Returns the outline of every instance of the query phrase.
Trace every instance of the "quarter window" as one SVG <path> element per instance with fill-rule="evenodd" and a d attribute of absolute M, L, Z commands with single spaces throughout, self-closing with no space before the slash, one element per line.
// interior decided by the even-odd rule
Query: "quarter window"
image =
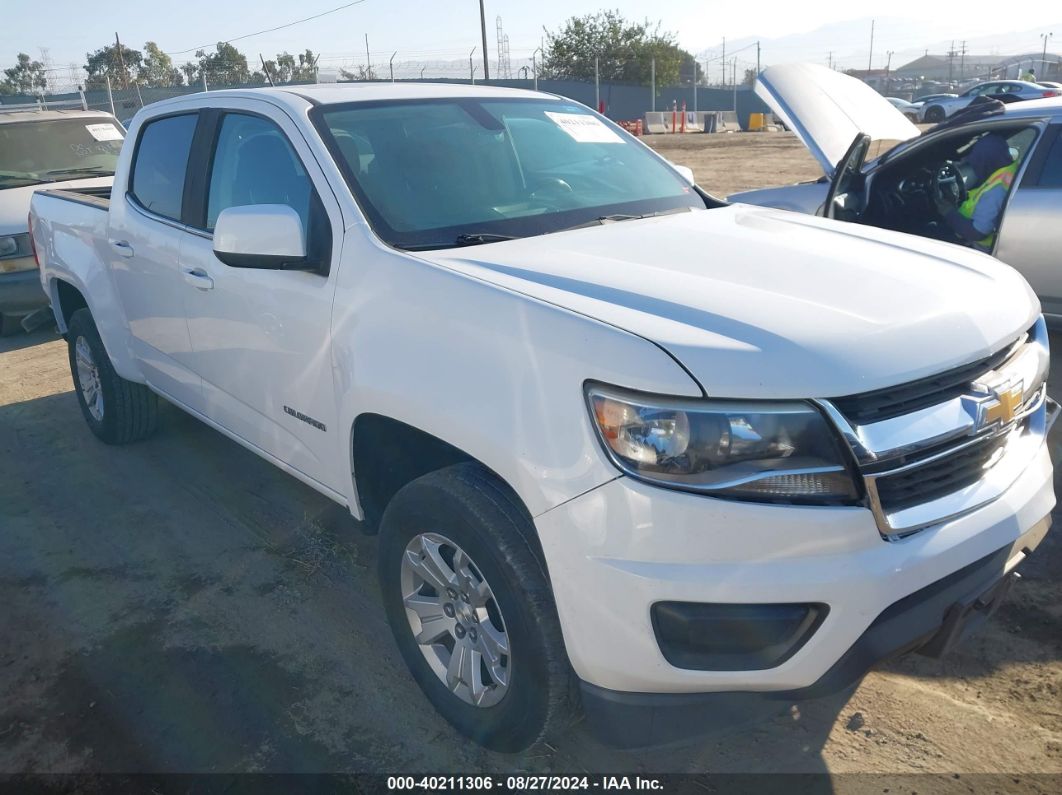
<path fill-rule="evenodd" d="M 198 118 L 197 113 L 162 118 L 148 123 L 140 135 L 131 183 L 130 192 L 139 204 L 149 211 L 173 220 L 180 220 L 186 174 L 189 156 Z"/>

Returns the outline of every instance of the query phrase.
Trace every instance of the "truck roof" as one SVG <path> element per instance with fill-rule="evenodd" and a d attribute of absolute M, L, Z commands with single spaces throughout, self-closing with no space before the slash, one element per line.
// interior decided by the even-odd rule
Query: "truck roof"
<path fill-rule="evenodd" d="M 365 101 L 452 98 L 543 98 L 551 95 L 529 90 L 476 85 L 466 85 L 442 83 L 427 83 L 353 82 L 349 83 L 316 84 L 217 90 L 208 93 L 221 99 L 260 99 L 267 98 L 277 104 L 293 109 L 304 109 L 306 104 L 325 105 Z M 203 92 L 154 103 L 148 107 L 155 109 L 181 104 L 191 98 L 203 99 Z"/>
<path fill-rule="evenodd" d="M 115 118 L 105 111 L 60 110 L 6 109 L 0 104 L 0 124 L 75 118 L 105 118 L 111 120 Z"/>

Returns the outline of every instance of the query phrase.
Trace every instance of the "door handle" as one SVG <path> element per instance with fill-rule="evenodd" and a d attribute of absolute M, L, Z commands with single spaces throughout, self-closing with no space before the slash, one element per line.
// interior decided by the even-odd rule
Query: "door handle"
<path fill-rule="evenodd" d="M 133 256 L 134 251 L 132 246 L 128 241 L 111 239 L 109 242 L 111 246 L 119 255 L 127 258 Z"/>
<path fill-rule="evenodd" d="M 213 279 L 202 268 L 183 270 L 183 278 L 185 282 L 201 290 L 208 290 L 213 289 L 214 285 Z"/>

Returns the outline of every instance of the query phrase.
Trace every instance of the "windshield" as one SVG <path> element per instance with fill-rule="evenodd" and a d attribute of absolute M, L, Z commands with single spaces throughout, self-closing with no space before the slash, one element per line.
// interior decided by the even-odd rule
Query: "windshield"
<path fill-rule="evenodd" d="M 120 127 L 106 117 L 82 117 L 69 119 L 22 121 L 0 124 L 0 189 L 87 177 L 113 175 L 124 135 Z"/>
<path fill-rule="evenodd" d="M 578 104 L 561 101 L 539 100 L 456 99 L 359 103 L 323 108 L 315 121 L 377 233 L 392 246 L 407 248 L 436 248 L 543 234 L 609 217 L 642 215 L 707 206 L 701 195 L 645 147 Z"/>

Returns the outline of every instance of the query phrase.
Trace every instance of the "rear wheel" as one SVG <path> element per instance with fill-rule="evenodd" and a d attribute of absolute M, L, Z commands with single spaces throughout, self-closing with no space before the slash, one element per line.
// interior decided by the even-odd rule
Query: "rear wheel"
<path fill-rule="evenodd" d="M 926 110 L 924 118 L 926 123 L 939 123 L 945 120 L 945 110 L 939 106 L 932 106 Z"/>
<path fill-rule="evenodd" d="M 535 530 L 509 490 L 479 464 L 465 463 L 430 473 L 403 487 L 388 505 L 381 522 L 379 573 L 386 611 L 395 639 L 411 673 L 435 708 L 460 732 L 494 751 L 511 752 L 523 750 L 566 721 L 571 711 L 571 679 L 551 590 L 543 565 L 529 544 Z"/>
<path fill-rule="evenodd" d="M 154 431 L 157 423 L 157 397 L 146 386 L 123 379 L 114 370 L 89 310 L 81 309 L 73 313 L 68 324 L 68 350 L 70 366 L 77 396 L 84 418 L 94 434 L 107 444 L 125 444 L 146 438 Z"/>

